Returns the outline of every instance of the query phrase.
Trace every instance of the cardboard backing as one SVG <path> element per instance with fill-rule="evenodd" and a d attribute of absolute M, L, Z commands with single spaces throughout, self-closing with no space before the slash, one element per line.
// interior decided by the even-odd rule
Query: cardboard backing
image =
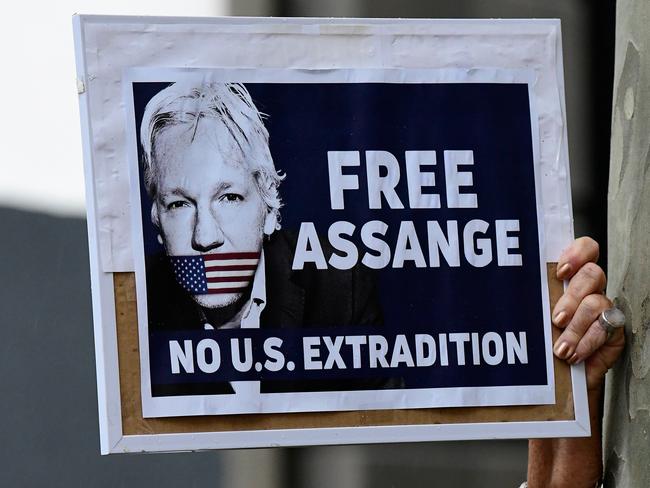
<path fill-rule="evenodd" d="M 555 405 L 496 407 L 470 407 L 418 409 L 372 410 L 365 411 L 219 415 L 144 419 L 142 415 L 136 296 L 134 273 L 113 273 L 117 329 L 122 421 L 123 435 L 134 435 L 174 433 L 220 432 L 233 431 L 341 427 L 406 425 L 565 420 L 575 420 L 570 369 L 567 364 L 553 357 L 555 374 Z M 551 311 L 563 291 L 563 283 L 556 278 L 556 263 L 547 263 L 548 281 Z M 553 326 L 553 341 L 561 332 Z"/>

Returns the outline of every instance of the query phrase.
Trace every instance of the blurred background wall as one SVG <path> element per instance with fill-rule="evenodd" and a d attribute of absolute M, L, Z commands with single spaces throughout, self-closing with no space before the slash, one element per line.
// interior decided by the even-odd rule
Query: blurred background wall
<path fill-rule="evenodd" d="M 335 0 L 318 2 L 303 0 L 197 0 L 186 2 L 142 0 L 136 4 L 123 0 L 64 0 L 57 2 L 27 1 L 4 8 L 6 24 L 0 32 L 0 50 L 6 71 L 1 83 L 5 116 L 0 118 L 3 146 L 0 179 L 0 272 L 4 283 L 0 290 L 0 395 L 0 486 L 121 486 L 308 487 L 367 488 L 436 486 L 493 487 L 515 486 L 526 477 L 526 441 L 495 441 L 305 448 L 100 457 L 99 448 L 89 276 L 83 196 L 83 175 L 75 85 L 70 15 L 75 12 L 88 13 L 170 15 L 242 15 L 400 17 L 558 18 L 562 19 L 569 137 L 576 233 L 593 235 L 604 244 L 614 32 L 614 2 L 592 2 L 588 0 L 399 0 Z"/>

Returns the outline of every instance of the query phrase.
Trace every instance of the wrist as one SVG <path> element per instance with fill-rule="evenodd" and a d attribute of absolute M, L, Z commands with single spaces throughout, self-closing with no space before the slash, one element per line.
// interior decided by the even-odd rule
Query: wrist
<path fill-rule="evenodd" d="M 528 488 L 564 487 L 579 488 L 577 487 L 590 488 L 600 485 L 600 480 L 602 475 L 601 416 L 602 394 L 602 385 L 588 390 L 588 396 L 591 430 L 591 437 L 544 439 L 530 439 L 529 447 Z"/>

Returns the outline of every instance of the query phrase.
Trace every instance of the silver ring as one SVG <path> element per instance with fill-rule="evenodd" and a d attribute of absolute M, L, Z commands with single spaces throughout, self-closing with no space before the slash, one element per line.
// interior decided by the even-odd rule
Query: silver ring
<path fill-rule="evenodd" d="M 598 318 L 598 322 L 600 326 L 604 329 L 607 334 L 608 340 L 616 330 L 624 327 L 625 323 L 625 315 L 620 309 L 613 307 L 603 311 Z"/>

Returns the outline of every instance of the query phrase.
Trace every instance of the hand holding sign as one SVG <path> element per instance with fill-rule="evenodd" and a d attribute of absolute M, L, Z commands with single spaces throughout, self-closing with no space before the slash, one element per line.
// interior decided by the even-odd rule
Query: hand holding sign
<path fill-rule="evenodd" d="M 562 253 L 558 263 L 558 278 L 570 280 L 566 290 L 558 301 L 553 312 L 553 321 L 555 325 L 565 329 L 554 345 L 555 355 L 571 364 L 586 361 L 587 383 L 589 389 L 595 389 L 600 386 L 605 374 L 618 358 L 623 350 L 625 340 L 623 328 L 616 330 L 608 340 L 607 333 L 598 323 L 598 318 L 603 311 L 612 306 L 611 302 L 603 293 L 606 282 L 605 272 L 596 264 L 599 254 L 599 244 L 587 236 L 576 240 Z"/>
<path fill-rule="evenodd" d="M 555 355 L 574 364 L 585 360 L 591 428 L 592 436 L 584 438 L 532 439 L 529 443 L 528 487 L 532 488 L 550 486 L 595 486 L 601 477 L 602 469 L 600 418 L 601 388 L 605 374 L 621 354 L 625 341 L 623 328 L 617 329 L 609 338 L 603 327 L 598 324 L 598 317 L 603 311 L 612 306 L 611 302 L 603 293 L 606 282 L 605 272 L 596 264 L 599 254 L 599 244 L 587 236 L 575 240 L 562 254 L 558 262 L 558 278 L 570 280 L 566 290 L 553 311 L 553 322 L 564 330 L 554 345 Z"/>

